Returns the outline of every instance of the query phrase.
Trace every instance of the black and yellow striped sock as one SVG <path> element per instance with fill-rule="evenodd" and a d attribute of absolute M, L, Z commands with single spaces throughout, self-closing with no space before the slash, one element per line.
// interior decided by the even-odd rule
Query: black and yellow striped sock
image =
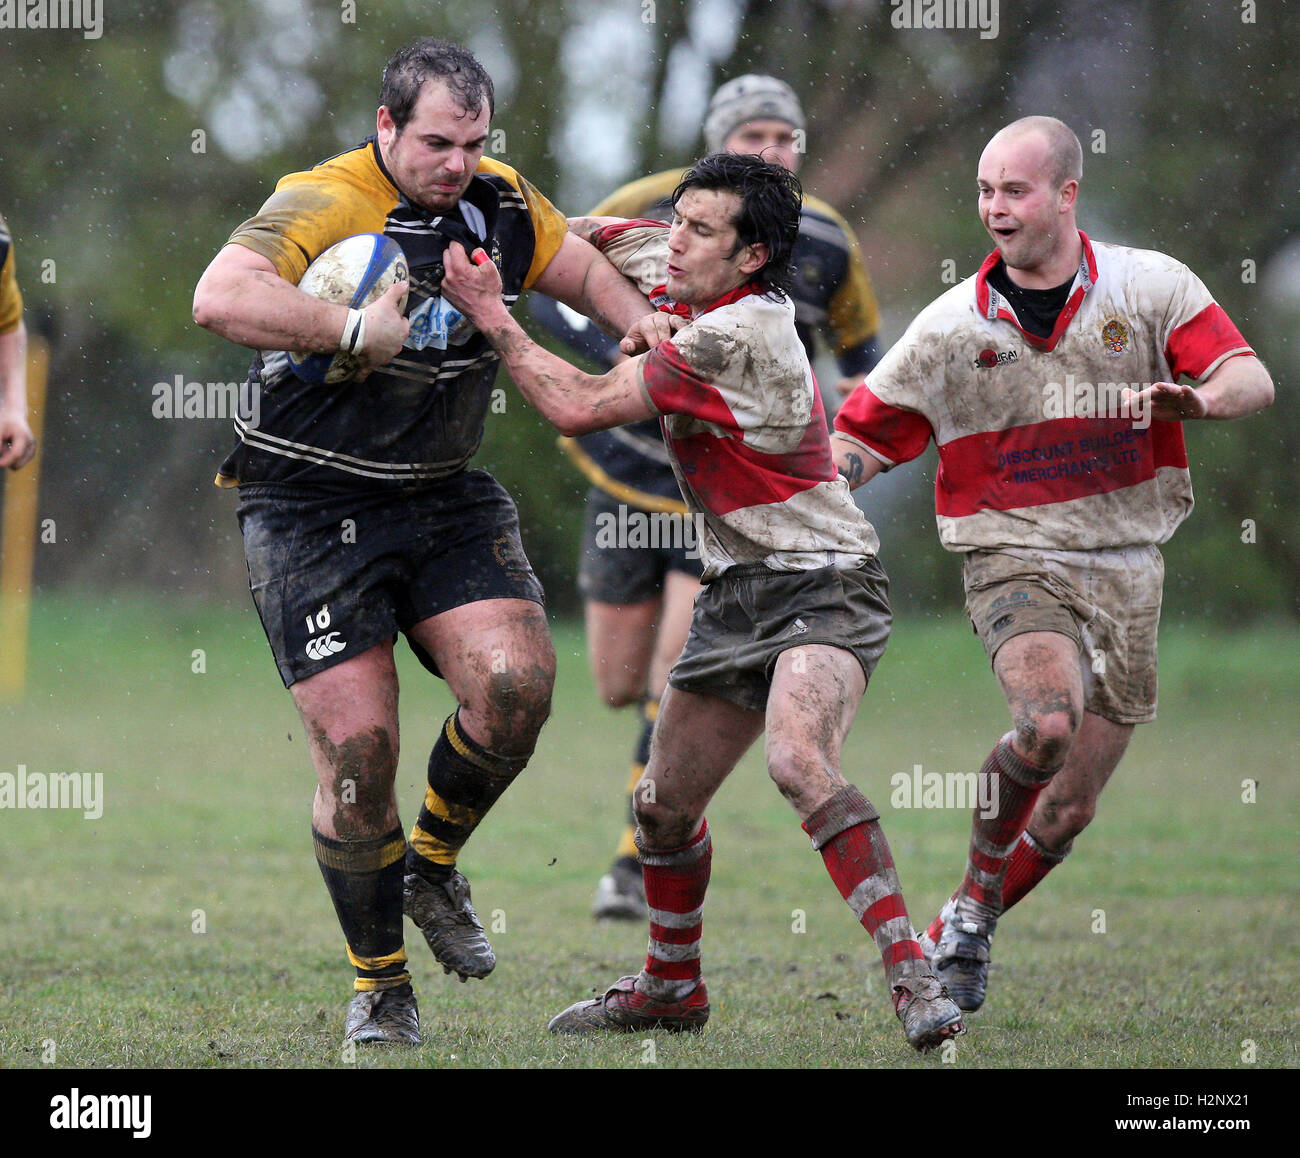
<path fill-rule="evenodd" d="M 647 696 L 639 702 L 639 718 L 641 727 L 634 753 L 627 789 L 627 821 L 614 856 L 617 861 L 636 862 L 637 850 L 634 838 L 636 823 L 634 808 L 635 789 L 648 763 L 652 735 L 659 708 L 659 700 Z"/>
<path fill-rule="evenodd" d="M 400 827 L 379 838 L 345 841 L 326 837 L 312 828 L 316 857 L 346 939 L 348 956 L 358 973 L 354 985 L 357 991 L 383 990 L 409 983 L 402 930 L 403 877 L 406 842 Z"/>
<path fill-rule="evenodd" d="M 458 712 L 449 717 L 429 759 L 427 788 L 424 803 L 411 833 L 405 869 L 433 882 L 448 880 L 454 868 L 458 853 L 485 815 L 527 763 L 527 758 L 506 758 L 490 753 L 467 736 L 459 725 Z"/>

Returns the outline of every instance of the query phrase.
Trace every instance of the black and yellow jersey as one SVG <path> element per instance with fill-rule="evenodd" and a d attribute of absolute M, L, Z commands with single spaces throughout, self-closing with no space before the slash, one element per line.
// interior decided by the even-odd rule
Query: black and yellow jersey
<path fill-rule="evenodd" d="M 823 334 L 843 376 L 865 375 L 879 358 L 876 337 L 880 322 L 878 306 L 862 260 L 859 244 L 847 222 L 827 203 L 805 193 L 799 233 L 792 255 L 796 273 L 790 295 L 796 308 L 796 330 L 811 360 L 815 355 L 816 334 Z M 649 510 L 686 510 L 660 437 L 657 419 L 560 441 L 562 447 L 590 482 L 618 500 Z M 686 171 L 674 168 L 623 185 L 594 208 L 590 215 L 665 220 L 671 219 L 671 196 Z M 616 344 L 601 337 L 583 318 L 575 319 L 544 299 L 534 299 L 533 313 L 545 326 L 580 351 L 608 365 Z"/>
<path fill-rule="evenodd" d="M 218 484 L 295 483 L 338 489 L 393 486 L 444 477 L 464 468 L 480 445 L 499 359 L 485 338 L 441 297 L 442 259 L 449 237 L 476 236 L 498 264 L 507 308 L 536 280 L 559 249 L 567 229 L 564 217 L 516 171 L 494 160 L 483 158 L 458 209 L 442 217 L 415 207 L 401 194 L 386 170 L 377 143 L 371 139 L 306 171 L 285 176 L 257 215 L 240 225 L 229 239 L 267 257 L 281 277 L 296 284 L 312 260 L 332 244 L 358 233 L 382 233 L 401 246 L 411 271 L 406 313 L 413 325 L 404 350 L 364 381 L 314 386 L 294 375 L 285 351 L 263 351 L 253 359 L 249 387 L 258 391 L 257 426 L 237 417 L 239 444 L 221 467 Z"/>
<path fill-rule="evenodd" d="M 15 261 L 10 233 L 4 219 L 0 216 L 0 334 L 7 334 L 17 329 L 22 320 L 23 300 L 16 280 Z"/>

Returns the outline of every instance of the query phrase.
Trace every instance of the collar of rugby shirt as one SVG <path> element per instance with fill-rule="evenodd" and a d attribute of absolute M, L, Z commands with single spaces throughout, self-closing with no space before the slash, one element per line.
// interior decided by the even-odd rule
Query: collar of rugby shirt
<path fill-rule="evenodd" d="M 1090 240 L 1084 231 L 1079 231 L 1083 252 L 1070 296 L 1058 316 L 1053 332 L 1045 338 L 1034 335 L 1022 327 L 1011 305 L 1004 296 L 988 283 L 988 275 L 1002 260 L 996 249 L 986 258 L 975 277 L 976 306 L 979 312 L 989 320 L 1004 320 L 1014 325 L 1031 345 L 1046 352 L 1053 350 L 1081 305 L 1085 294 L 1093 288 L 1098 276 L 1096 261 Z"/>

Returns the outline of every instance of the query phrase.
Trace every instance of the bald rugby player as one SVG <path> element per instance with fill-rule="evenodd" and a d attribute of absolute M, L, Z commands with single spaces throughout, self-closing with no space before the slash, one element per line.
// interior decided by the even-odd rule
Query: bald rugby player
<path fill-rule="evenodd" d="M 832 438 L 837 465 L 852 487 L 920 454 L 932 438 L 939 448 L 935 511 L 942 544 L 963 556 L 967 611 L 1007 699 L 1012 726 L 984 761 L 979 799 L 998 801 L 991 817 L 975 811 L 965 876 L 920 941 L 961 1009 L 974 1012 L 985 1000 L 991 940 L 1000 916 L 1045 878 L 1093 818 L 1099 796 L 1123 755 L 1135 727 L 1156 715 L 1156 640 L 1164 572 L 1159 549 L 1193 508 L 1182 422 L 1242 418 L 1271 404 L 1272 379 L 1230 319 L 1190 269 L 1164 254 L 1096 242 L 1075 223 L 1083 156 L 1076 135 L 1058 119 L 1029 116 L 1003 128 L 986 146 L 978 167 L 978 212 L 996 247 L 975 275 L 930 304 L 841 408 Z"/>

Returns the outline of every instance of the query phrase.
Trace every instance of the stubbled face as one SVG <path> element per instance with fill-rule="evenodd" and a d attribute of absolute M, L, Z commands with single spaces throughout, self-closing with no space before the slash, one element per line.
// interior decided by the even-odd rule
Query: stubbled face
<path fill-rule="evenodd" d="M 433 213 L 450 212 L 466 191 L 483 153 L 490 122 L 490 111 L 485 101 L 477 114 L 470 114 L 439 79 L 424 82 L 409 122 L 399 132 L 386 106 L 378 110 L 377 135 L 381 153 L 394 182 L 413 204 Z"/>
<path fill-rule="evenodd" d="M 797 172 L 802 156 L 800 150 L 801 138 L 792 125 L 782 120 L 766 119 L 746 122 L 731 133 L 724 142 L 724 151 L 735 154 L 755 154 L 772 163 L 779 164 L 791 172 Z"/>
<path fill-rule="evenodd" d="M 1063 190 L 1053 182 L 1053 161 L 1046 141 L 1039 133 L 1022 133 L 1007 137 L 997 136 L 988 144 L 980 159 L 977 178 L 979 215 L 1008 269 L 1025 271 L 1031 274 L 1059 262 L 1063 253 L 1071 249 L 1078 235 L 1073 223 L 1073 182 L 1067 182 Z"/>
<path fill-rule="evenodd" d="M 741 207 L 740 197 L 732 191 L 689 189 L 677 201 L 668 241 L 669 254 L 667 292 L 674 300 L 693 307 L 703 307 L 740 285 L 762 266 L 767 257 L 767 247 L 760 244 L 743 246 L 736 253 L 737 233 L 733 223 Z"/>

